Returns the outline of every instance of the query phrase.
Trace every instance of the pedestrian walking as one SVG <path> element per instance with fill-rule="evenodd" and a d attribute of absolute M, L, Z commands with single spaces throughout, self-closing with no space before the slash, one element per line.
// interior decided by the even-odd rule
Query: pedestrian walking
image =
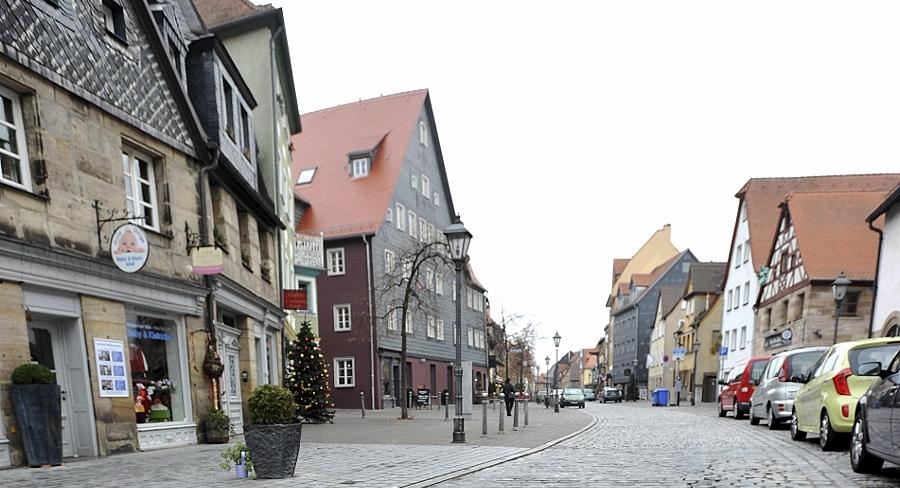
<path fill-rule="evenodd" d="M 512 416 L 512 409 L 514 405 L 515 399 L 515 390 L 508 377 L 506 381 L 503 387 L 502 391 L 505 396 L 505 399 L 507 416 Z"/>

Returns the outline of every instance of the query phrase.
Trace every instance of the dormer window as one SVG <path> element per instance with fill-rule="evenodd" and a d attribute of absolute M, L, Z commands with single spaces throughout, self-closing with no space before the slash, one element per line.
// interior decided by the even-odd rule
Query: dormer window
<path fill-rule="evenodd" d="M 234 130 L 234 92 L 229 82 L 223 78 L 222 80 L 224 103 L 224 114 L 225 130 L 228 135 L 233 140 L 235 139 Z"/>
<path fill-rule="evenodd" d="M 124 8 L 117 0 L 102 0 L 104 19 L 104 25 L 107 32 L 121 42 L 126 43 L 127 39 Z"/>
<path fill-rule="evenodd" d="M 298 185 L 307 184 L 311 182 L 316 172 L 317 168 L 309 168 L 301 170 L 299 175 L 297 183 Z"/>
<path fill-rule="evenodd" d="M 368 176 L 370 171 L 370 158 L 366 157 L 358 157 L 351 159 L 351 177 L 356 178 Z"/>

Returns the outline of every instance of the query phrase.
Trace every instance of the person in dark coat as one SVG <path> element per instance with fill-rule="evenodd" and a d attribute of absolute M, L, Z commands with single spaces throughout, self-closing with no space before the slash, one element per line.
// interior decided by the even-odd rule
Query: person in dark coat
<path fill-rule="evenodd" d="M 511 414 L 515 399 L 515 389 L 511 383 L 509 378 L 506 378 L 506 382 L 503 386 L 502 391 L 505 397 L 507 416 L 511 416 Z"/>

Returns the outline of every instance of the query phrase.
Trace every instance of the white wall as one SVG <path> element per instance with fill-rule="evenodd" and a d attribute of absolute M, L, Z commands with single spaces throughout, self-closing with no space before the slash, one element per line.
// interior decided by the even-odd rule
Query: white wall
<path fill-rule="evenodd" d="M 883 242 L 881 248 L 879 275 L 874 317 L 872 325 L 873 337 L 880 337 L 883 333 L 882 329 L 886 321 L 891 314 L 900 310 L 900 282 L 897 278 L 900 274 L 900 205 L 895 205 L 887 214 L 887 220 L 883 232 Z"/>
<path fill-rule="evenodd" d="M 753 307 L 758 291 L 758 283 L 755 270 L 757 266 L 753 261 L 751 252 L 747 262 L 743 261 L 743 249 L 749 238 L 749 228 L 748 221 L 744 219 L 739 205 L 738 227 L 732 243 L 731 259 L 728 265 L 728 276 L 723 293 L 723 309 L 722 327 L 723 345 L 729 346 L 729 351 L 724 363 L 724 368 L 720 375 L 726 374 L 738 361 L 751 356 L 754 346 L 753 338 L 754 334 L 754 318 Z M 732 305 L 730 311 L 727 302 L 728 292 L 739 287 L 741 291 L 741 297 L 736 308 Z M 749 280 L 750 286 L 749 301 L 747 305 L 743 305 L 743 287 Z M 741 327 L 747 327 L 746 340 L 741 344 Z M 737 256 L 736 249 L 739 244 L 741 248 L 741 256 Z M 764 236 L 758 242 L 766 242 L 769 238 Z M 737 334 L 737 338 L 732 343 L 731 334 Z M 728 344 L 724 343 L 725 335 L 729 335 Z M 735 343 L 734 351 L 730 346 Z M 741 201 L 741 207 L 746 202 Z M 737 262 L 740 266 L 736 267 Z"/>

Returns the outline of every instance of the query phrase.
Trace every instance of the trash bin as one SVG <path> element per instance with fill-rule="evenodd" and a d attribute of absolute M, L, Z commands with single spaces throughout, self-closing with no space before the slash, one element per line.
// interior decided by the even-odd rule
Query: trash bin
<path fill-rule="evenodd" d="M 655 389 L 651 391 L 651 405 L 653 406 L 657 406 L 658 404 L 659 393 L 660 389 Z"/>
<path fill-rule="evenodd" d="M 652 406 L 668 406 L 668 390 L 664 388 L 659 388 L 652 391 Z"/>

